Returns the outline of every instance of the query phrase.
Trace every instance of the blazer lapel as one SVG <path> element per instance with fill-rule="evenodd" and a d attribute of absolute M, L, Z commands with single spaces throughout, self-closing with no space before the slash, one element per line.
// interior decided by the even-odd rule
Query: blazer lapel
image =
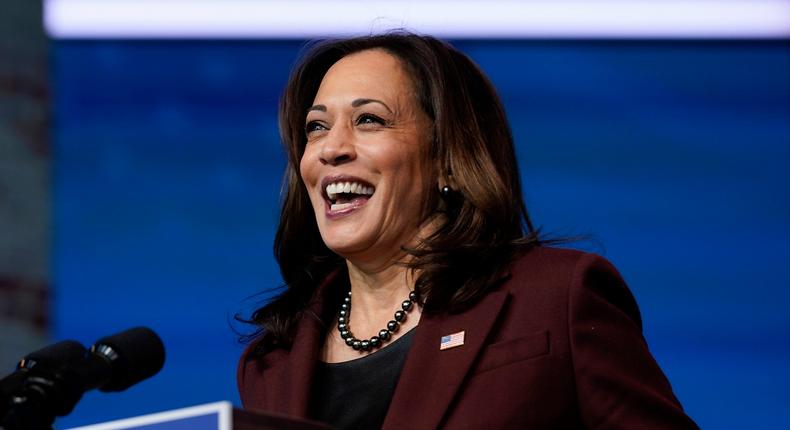
<path fill-rule="evenodd" d="M 387 429 L 419 428 L 434 429 L 439 426 L 444 415 L 478 354 L 508 297 L 507 293 L 497 291 L 488 294 L 472 308 L 459 314 L 433 316 L 423 315 L 415 333 L 414 339 L 382 428 Z M 440 340 L 444 336 L 464 331 L 464 345 L 440 351 Z"/>
<path fill-rule="evenodd" d="M 284 414 L 301 417 L 307 417 L 310 403 L 313 378 L 322 345 L 325 329 L 319 317 L 324 314 L 325 297 L 338 275 L 339 271 L 335 271 L 320 285 L 299 321 L 295 339 L 287 358 L 288 362 L 284 373 L 285 377 L 285 387 L 288 387 Z"/>
<path fill-rule="evenodd" d="M 311 315 L 307 314 L 300 320 L 295 341 L 288 355 L 288 362 L 285 373 L 287 392 L 286 410 L 283 412 L 289 415 L 301 417 L 307 417 L 310 400 L 310 390 L 315 369 L 322 343 L 320 323 Z"/>

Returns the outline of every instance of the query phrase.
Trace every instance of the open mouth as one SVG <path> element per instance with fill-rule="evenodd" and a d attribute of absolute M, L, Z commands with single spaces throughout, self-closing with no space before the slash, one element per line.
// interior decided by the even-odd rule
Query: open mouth
<path fill-rule="evenodd" d="M 360 180 L 348 180 L 340 180 L 324 181 L 323 188 L 325 198 L 329 204 L 329 208 L 331 212 L 338 212 L 364 205 L 373 194 L 376 188 L 370 184 Z"/>

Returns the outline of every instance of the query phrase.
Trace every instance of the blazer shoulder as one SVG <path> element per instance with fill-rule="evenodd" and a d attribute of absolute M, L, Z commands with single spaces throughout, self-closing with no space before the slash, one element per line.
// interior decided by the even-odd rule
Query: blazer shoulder
<path fill-rule="evenodd" d="M 511 264 L 506 274 L 508 278 L 501 287 L 515 297 L 526 296 L 556 303 L 566 301 L 575 297 L 586 297 L 591 294 L 600 296 L 626 311 L 641 328 L 641 318 L 635 298 L 620 274 L 611 262 L 599 255 L 578 250 L 546 247 L 536 247 L 517 257 Z"/>
<path fill-rule="evenodd" d="M 584 278 L 597 273 L 610 274 L 613 281 L 618 284 L 624 284 L 619 273 L 612 263 L 605 258 L 596 254 L 573 249 L 542 247 L 535 247 L 518 256 L 510 265 L 506 273 L 512 280 L 531 280 L 530 284 L 562 284 L 566 286 L 576 283 L 584 283 Z"/>
<path fill-rule="evenodd" d="M 259 343 L 263 341 L 264 336 L 260 335 L 249 342 L 242 353 L 237 364 L 236 375 L 237 388 L 241 396 L 242 403 L 244 407 L 248 406 L 245 400 L 250 396 L 247 396 L 247 385 L 248 373 L 255 374 L 255 369 L 258 363 L 259 358 L 255 350 L 259 347 Z"/>
<path fill-rule="evenodd" d="M 587 265 L 603 267 L 614 270 L 614 266 L 603 256 L 593 253 L 574 249 L 537 246 L 523 253 L 514 259 L 510 266 L 511 273 L 515 273 L 521 271 L 533 271 L 536 267 L 540 266 L 549 268 L 554 271 L 571 272 L 580 265 L 585 266 Z"/>

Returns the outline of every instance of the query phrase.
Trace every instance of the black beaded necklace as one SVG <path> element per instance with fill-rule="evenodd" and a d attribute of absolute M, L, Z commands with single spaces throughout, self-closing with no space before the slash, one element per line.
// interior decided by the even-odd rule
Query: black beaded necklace
<path fill-rule="evenodd" d="M 391 334 L 398 330 L 400 324 L 406 317 L 408 312 L 413 308 L 413 304 L 417 299 L 417 295 L 415 291 L 410 292 L 408 299 L 403 301 L 401 305 L 401 310 L 394 312 L 394 319 L 388 322 L 387 328 L 380 330 L 377 336 L 373 336 L 368 340 L 360 340 L 353 336 L 349 324 L 351 305 L 351 290 L 344 299 L 339 312 L 338 323 L 338 328 L 341 337 L 348 346 L 356 350 L 368 351 L 380 347 L 391 338 Z"/>

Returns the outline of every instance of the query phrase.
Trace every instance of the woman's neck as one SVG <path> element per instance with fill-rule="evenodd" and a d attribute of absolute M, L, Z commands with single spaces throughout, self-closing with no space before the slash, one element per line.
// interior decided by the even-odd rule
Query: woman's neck
<path fill-rule="evenodd" d="M 408 298 L 410 292 L 414 290 L 414 281 L 411 270 L 400 264 L 394 264 L 381 270 L 373 272 L 366 272 L 348 261 L 349 280 L 351 285 L 352 298 L 350 324 L 356 337 L 366 338 L 377 334 L 393 317 L 395 311 L 400 309 L 402 302 Z M 404 323 L 402 328 L 407 329 L 413 327 L 419 319 L 420 310 L 416 303 L 407 319 Z"/>
<path fill-rule="evenodd" d="M 394 312 L 407 297 L 414 288 L 413 278 L 410 269 L 399 264 L 393 264 L 381 270 L 371 271 L 365 271 L 351 262 L 347 262 L 352 295 L 352 305 L 358 309 L 364 314 L 376 313 L 381 311 Z"/>

